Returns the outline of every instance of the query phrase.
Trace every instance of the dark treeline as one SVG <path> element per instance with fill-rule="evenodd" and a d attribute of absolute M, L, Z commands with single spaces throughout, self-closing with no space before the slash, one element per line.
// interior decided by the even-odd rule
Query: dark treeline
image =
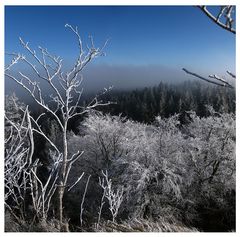
<path fill-rule="evenodd" d="M 114 90 L 102 96 L 103 101 L 117 102 L 109 106 L 101 107 L 101 111 L 110 113 L 112 115 L 116 115 L 121 114 L 136 121 L 150 123 L 154 121 L 155 116 L 159 115 L 163 117 L 168 117 L 176 113 L 180 113 L 191 110 L 196 112 L 198 116 L 203 117 L 208 115 L 208 111 L 205 105 L 211 105 L 218 112 L 235 112 L 235 91 L 233 90 L 195 81 L 184 81 L 186 82 L 175 84 L 169 84 L 161 82 L 158 86 L 150 87 L 142 89 L 136 89 L 132 91 L 120 91 Z"/>
<path fill-rule="evenodd" d="M 225 113 L 235 113 L 235 90 L 234 90 L 196 81 L 184 81 L 186 82 L 171 84 L 160 82 L 158 86 L 142 88 L 143 89 L 127 90 L 112 90 L 99 97 L 104 102 L 112 101 L 111 105 L 98 107 L 97 109 L 105 113 L 109 113 L 112 115 L 121 115 L 135 121 L 151 124 L 155 119 L 155 117 L 159 115 L 162 117 L 169 117 L 177 113 L 184 115 L 186 111 L 195 111 L 198 116 L 203 117 L 208 116 L 209 112 L 206 105 L 212 106 L 216 112 Z M 84 116 L 78 117 L 71 120 L 67 129 L 77 133 L 79 132 L 78 128 L 81 122 L 84 118 Z M 90 101 L 95 97 L 95 94 L 85 94 L 82 101 L 82 106 L 86 105 Z M 41 108 L 30 106 L 32 113 L 35 117 L 44 112 Z M 44 119 L 42 126 L 48 128 L 50 126 L 52 119 L 50 114 L 48 114 L 48 120 Z"/>

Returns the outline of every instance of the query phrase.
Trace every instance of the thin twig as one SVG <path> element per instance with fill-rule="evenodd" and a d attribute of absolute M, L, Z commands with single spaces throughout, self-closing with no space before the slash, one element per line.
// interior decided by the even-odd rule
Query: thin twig
<path fill-rule="evenodd" d="M 81 203 L 80 219 L 80 221 L 82 227 L 83 221 L 82 217 L 84 208 L 83 207 L 84 203 L 87 190 L 89 182 L 91 175 L 89 175 L 87 181 L 84 192 Z"/>

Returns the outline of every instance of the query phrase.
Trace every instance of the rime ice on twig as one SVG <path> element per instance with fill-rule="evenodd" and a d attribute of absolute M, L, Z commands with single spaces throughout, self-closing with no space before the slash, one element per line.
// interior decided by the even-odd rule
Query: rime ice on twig
<path fill-rule="evenodd" d="M 105 196 L 107 199 L 109 203 L 109 209 L 112 215 L 112 220 L 114 223 L 117 216 L 118 212 L 118 211 L 123 199 L 123 188 L 117 189 L 116 192 L 113 190 L 112 183 L 111 179 L 109 179 L 107 170 L 105 173 L 102 171 L 104 178 L 100 179 L 99 177 L 99 185 L 103 188 Z"/>

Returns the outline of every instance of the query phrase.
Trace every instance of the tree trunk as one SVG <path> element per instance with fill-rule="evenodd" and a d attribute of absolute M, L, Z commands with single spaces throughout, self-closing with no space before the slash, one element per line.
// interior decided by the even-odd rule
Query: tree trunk
<path fill-rule="evenodd" d="M 58 195 L 59 201 L 59 218 L 60 230 L 63 231 L 64 231 L 63 214 L 63 199 L 65 188 L 65 184 L 66 170 L 68 154 L 67 137 L 67 123 L 66 121 L 64 125 L 63 136 L 63 160 L 60 174 L 60 178 Z"/>

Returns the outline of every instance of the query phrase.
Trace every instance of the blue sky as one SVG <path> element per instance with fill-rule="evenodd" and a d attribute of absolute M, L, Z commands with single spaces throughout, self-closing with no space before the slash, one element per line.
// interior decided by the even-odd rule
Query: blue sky
<path fill-rule="evenodd" d="M 111 67 L 112 71 L 117 67 L 124 71 L 126 67 L 125 75 L 131 64 L 136 70 L 136 77 L 138 77 L 137 70 L 141 75 L 142 68 L 152 67 L 159 68 L 155 74 L 161 74 L 161 68 L 169 68 L 169 73 L 167 76 L 171 77 L 171 72 L 175 72 L 179 70 L 179 76 L 189 78 L 181 72 L 181 68 L 184 67 L 203 73 L 210 74 L 219 72 L 220 75 L 227 70 L 235 71 L 235 35 L 228 32 L 217 26 L 202 13 L 198 8 L 190 6 L 118 6 L 35 6 L 30 7 L 22 6 L 7 6 L 5 9 L 5 52 L 23 52 L 19 44 L 18 37 L 21 36 L 25 41 L 29 41 L 30 45 L 34 47 L 40 45 L 47 48 L 51 52 L 64 58 L 67 64 L 72 62 L 76 57 L 77 43 L 73 34 L 63 26 L 68 23 L 78 27 L 84 42 L 88 41 L 88 35 L 91 34 L 94 38 L 96 45 L 102 45 L 106 39 L 110 39 L 105 51 L 107 56 L 99 58 L 95 61 L 95 70 L 101 66 L 107 68 Z M 174 77 L 178 74 L 174 73 Z"/>

